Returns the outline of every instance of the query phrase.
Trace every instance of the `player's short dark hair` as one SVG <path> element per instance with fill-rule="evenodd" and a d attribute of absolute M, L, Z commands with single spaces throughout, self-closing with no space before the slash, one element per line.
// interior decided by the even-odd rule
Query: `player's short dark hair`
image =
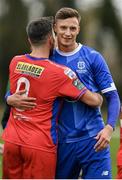
<path fill-rule="evenodd" d="M 78 20 L 80 24 L 81 17 L 77 10 L 72 8 L 66 7 L 62 7 L 64 8 L 59 9 L 56 14 L 55 17 L 55 22 L 59 19 L 64 19 L 76 17 Z"/>
<path fill-rule="evenodd" d="M 26 30 L 28 37 L 33 45 L 39 45 L 45 43 L 49 34 L 52 34 L 53 22 L 53 17 L 42 17 L 36 20 L 34 20 L 30 22 L 29 23 L 26 28 Z"/>

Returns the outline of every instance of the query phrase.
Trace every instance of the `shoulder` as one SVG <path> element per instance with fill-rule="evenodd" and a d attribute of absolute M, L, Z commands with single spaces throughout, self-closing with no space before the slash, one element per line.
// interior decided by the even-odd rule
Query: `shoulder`
<path fill-rule="evenodd" d="M 98 61 L 102 62 L 105 61 L 104 57 L 103 56 L 100 52 L 95 49 L 85 45 L 83 45 L 82 50 L 84 54 L 84 55 L 91 63 L 95 63 L 97 61 L 98 63 Z"/>
<path fill-rule="evenodd" d="M 24 58 L 25 60 L 25 55 L 17 55 L 13 57 L 11 61 L 9 66 L 10 68 L 14 68 L 18 62 L 19 61 L 23 60 Z"/>
<path fill-rule="evenodd" d="M 64 72 L 64 70 L 68 67 L 66 67 L 63 65 L 61 65 L 51 61 L 52 60 L 47 60 L 48 64 L 48 71 L 52 71 L 50 72 L 54 74 L 57 76 L 63 76 Z"/>
<path fill-rule="evenodd" d="M 75 75 L 74 70 L 73 72 L 70 68 L 63 65 L 60 65 L 56 63 L 49 60 L 48 62 L 50 66 L 50 69 L 58 75 L 56 76 L 59 76 L 63 78 L 65 76 L 66 76 L 71 79 L 75 78 L 76 77 L 76 73 Z"/>
<path fill-rule="evenodd" d="M 53 61 L 49 59 L 48 61 L 47 59 L 48 64 L 50 67 L 51 68 L 55 70 L 61 70 L 65 68 L 65 66 L 63 65 L 57 64 L 59 63 L 53 62 Z"/>
<path fill-rule="evenodd" d="M 88 56 L 97 55 L 101 55 L 100 52 L 93 48 L 85 45 L 84 46 L 83 44 L 82 49 L 84 52 L 84 53 L 90 55 Z"/>
<path fill-rule="evenodd" d="M 13 57 L 12 60 L 13 61 L 19 60 L 25 58 L 25 55 L 17 55 Z"/>

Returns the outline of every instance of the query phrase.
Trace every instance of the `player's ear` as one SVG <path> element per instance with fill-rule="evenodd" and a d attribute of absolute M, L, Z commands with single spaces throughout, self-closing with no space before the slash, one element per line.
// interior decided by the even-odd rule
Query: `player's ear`
<path fill-rule="evenodd" d="M 51 43 L 54 42 L 54 38 L 53 35 L 49 35 L 48 38 L 49 44 L 53 44 Z"/>
<path fill-rule="evenodd" d="M 80 25 L 78 28 L 78 35 L 80 31 Z"/>
<path fill-rule="evenodd" d="M 31 46 L 31 44 L 30 37 L 29 39 L 28 37 L 28 41 Z"/>

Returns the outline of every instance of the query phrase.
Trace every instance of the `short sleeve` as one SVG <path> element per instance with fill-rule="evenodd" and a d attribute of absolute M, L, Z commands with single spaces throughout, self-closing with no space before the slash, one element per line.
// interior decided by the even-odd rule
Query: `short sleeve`
<path fill-rule="evenodd" d="M 94 57 L 94 61 L 92 67 L 93 72 L 95 80 L 98 86 L 102 93 L 104 93 L 114 90 L 116 90 L 116 88 L 111 74 L 107 64 L 105 60 L 100 53 L 94 53 L 90 56 L 92 56 L 93 59 Z"/>
<path fill-rule="evenodd" d="M 59 88 L 59 94 L 60 96 L 64 96 L 69 97 L 75 99 L 79 99 L 84 93 L 85 95 L 86 90 L 87 90 L 83 83 L 78 79 L 76 75 L 71 69 L 67 68 L 65 68 L 63 72 L 62 70 L 62 78 L 61 80 L 62 82 Z"/>

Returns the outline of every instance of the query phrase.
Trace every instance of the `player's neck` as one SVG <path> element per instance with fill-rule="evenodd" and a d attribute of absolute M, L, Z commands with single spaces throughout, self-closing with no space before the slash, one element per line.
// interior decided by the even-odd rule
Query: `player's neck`
<path fill-rule="evenodd" d="M 30 54 L 31 56 L 39 58 L 41 57 L 42 58 L 49 58 L 49 52 L 48 48 L 42 47 L 37 48 L 39 47 L 35 48 L 32 48 L 32 52 Z"/>
<path fill-rule="evenodd" d="M 74 43 L 73 45 L 69 46 L 65 46 L 59 43 L 58 45 L 58 49 L 63 52 L 71 52 L 75 50 L 78 46 L 78 43 Z"/>

